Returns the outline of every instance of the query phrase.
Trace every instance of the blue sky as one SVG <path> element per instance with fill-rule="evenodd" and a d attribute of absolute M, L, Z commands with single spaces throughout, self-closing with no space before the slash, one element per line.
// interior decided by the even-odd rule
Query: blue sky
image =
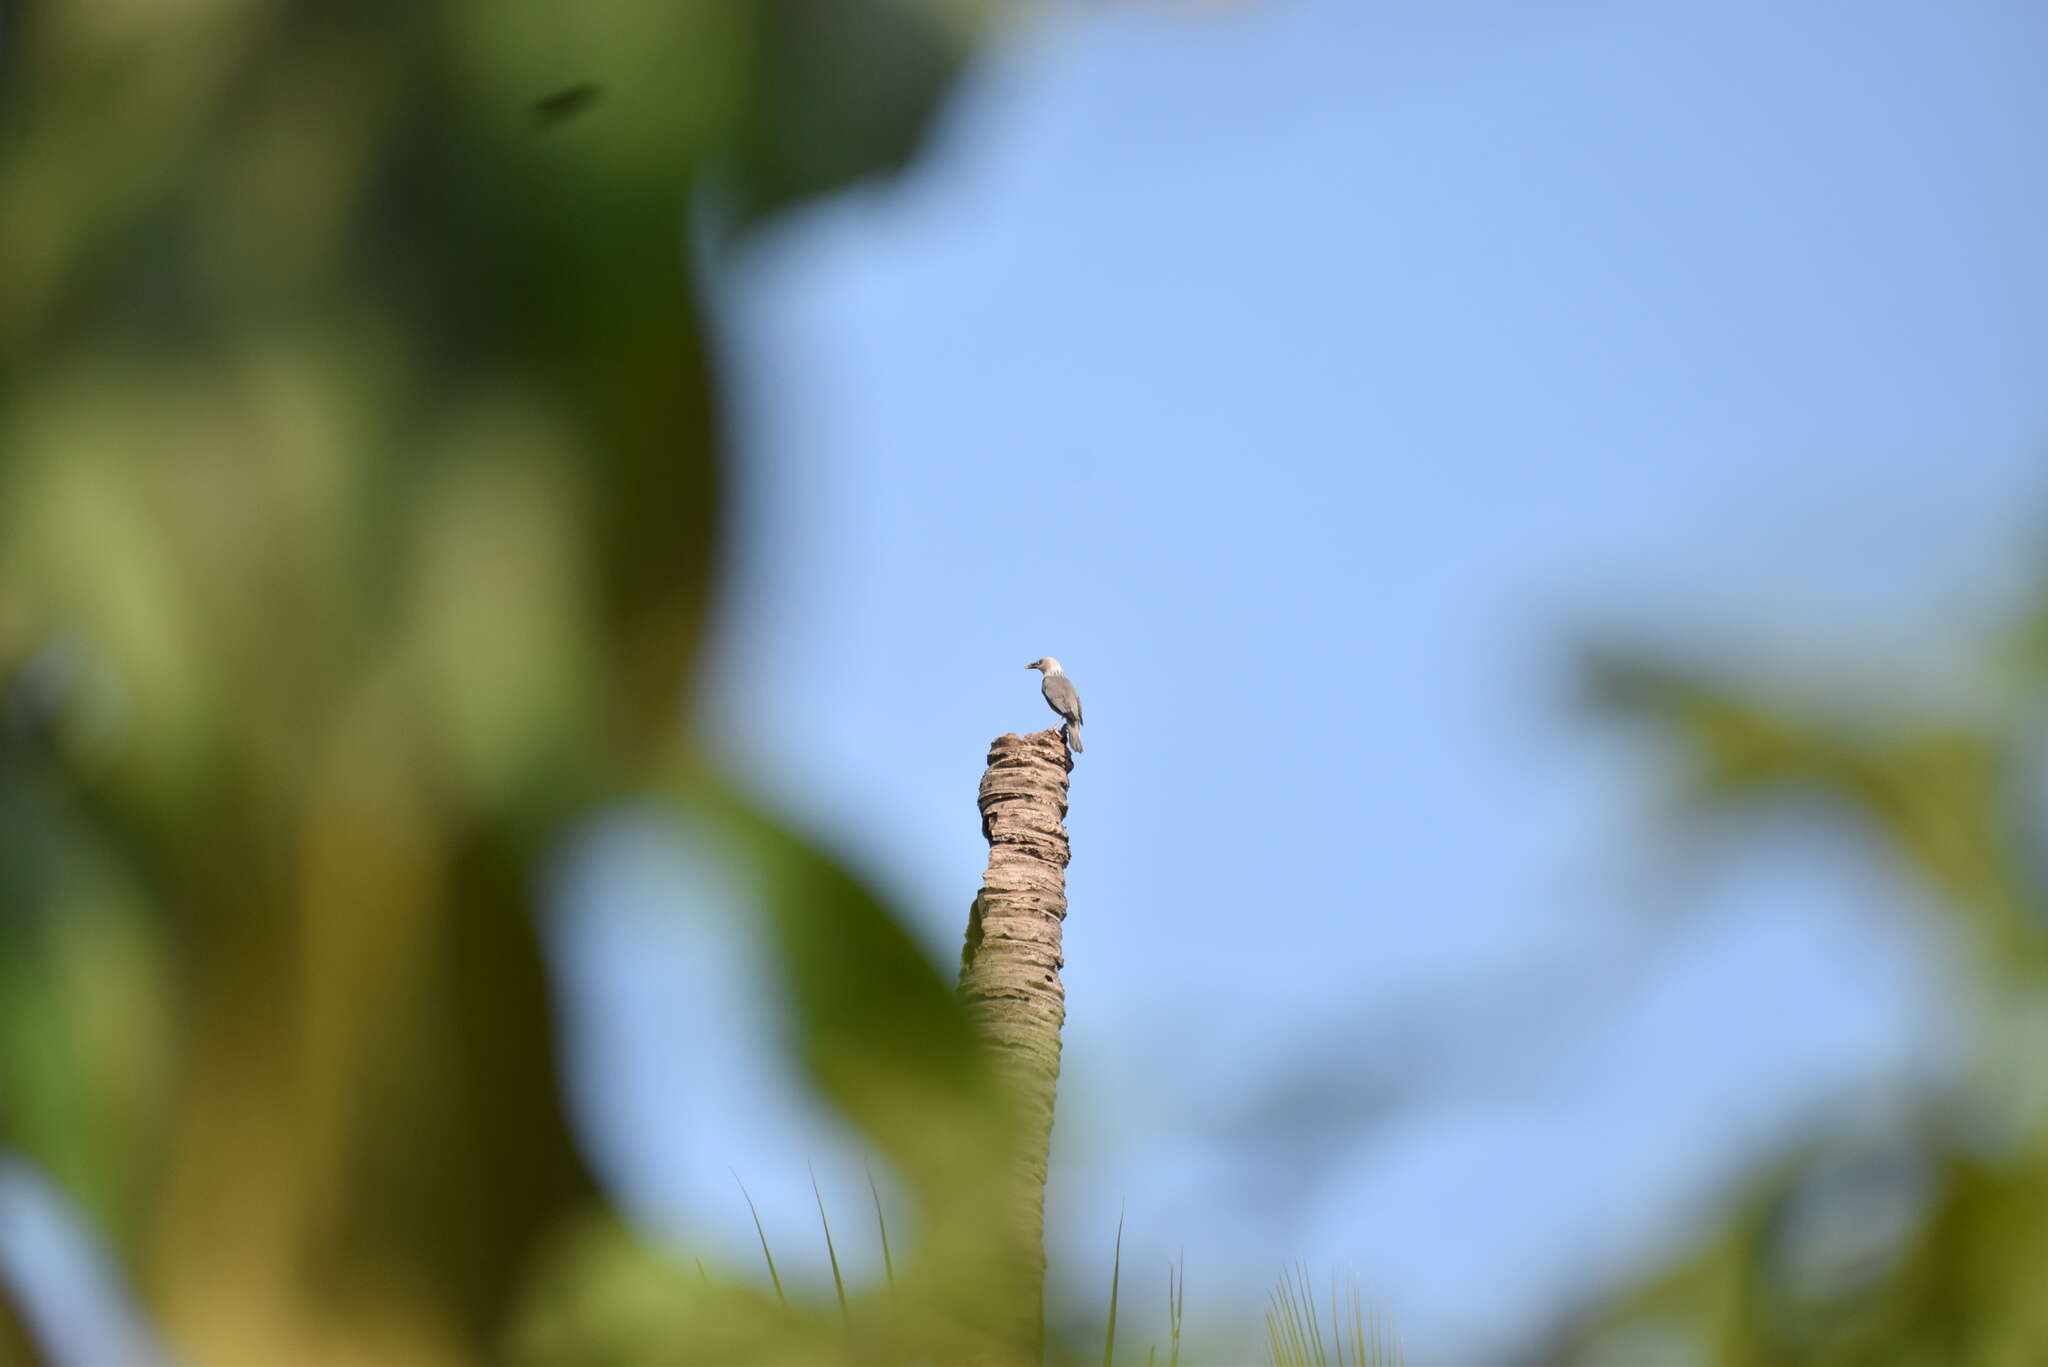
<path fill-rule="evenodd" d="M 1822 1113 L 1859 1117 L 1952 1064 L 1949 956 L 1909 889 L 1849 830 L 1805 811 L 1679 858 L 1654 745 L 1574 710 L 1571 647 L 1587 634 L 1692 645 L 1741 674 L 1909 704 L 1970 705 L 1974 634 L 2015 598 L 2038 525 L 2048 407 L 2048 162 L 2048 11 L 2027 3 L 1492 3 L 1485 0 L 1280 0 L 1219 7 L 1073 5 L 1047 10 L 981 64 L 914 173 L 790 221 L 735 264 L 721 296 L 743 401 L 736 556 L 705 713 L 739 772 L 891 892 L 941 959 L 952 956 L 984 856 L 972 796 L 988 739 L 1050 722 L 1025 661 L 1057 654 L 1087 699 L 1090 747 L 1074 774 L 1066 1055 L 1052 1211 L 1057 1276 L 1082 1306 L 1100 1305 L 1117 1209 L 1127 1208 L 1126 1268 L 1156 1268 L 1184 1247 L 1198 1314 L 1252 1307 L 1284 1260 L 1357 1272 L 1421 1360 L 1509 1354 L 1560 1312 L 1675 1246 L 1731 1175 Z M 859 1159 L 780 1070 L 754 961 L 710 909 L 730 897 L 711 860 L 628 815 L 600 826 L 563 869 L 561 943 L 593 1147 L 610 1180 L 676 1240 L 743 1258 L 753 1237 L 727 1167 L 739 1169 L 796 1260 L 809 1231 L 807 1161 L 853 1215 Z"/>

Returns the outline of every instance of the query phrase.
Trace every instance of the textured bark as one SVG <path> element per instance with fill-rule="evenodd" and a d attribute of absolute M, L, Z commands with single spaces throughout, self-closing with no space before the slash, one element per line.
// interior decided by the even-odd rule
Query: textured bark
<path fill-rule="evenodd" d="M 1072 760 L 1059 730 L 1005 736 L 993 741 L 979 791 L 979 805 L 990 852 L 982 887 L 971 908 L 960 978 L 960 993 L 973 1019 L 992 1046 L 1000 1073 L 1013 1090 L 1017 1119 L 1009 1152 L 999 1157 L 1010 1168 L 1008 1203 L 1018 1285 L 1013 1292 L 1019 1342 L 1035 1355 L 1043 1342 L 1044 1193 L 1064 1016 L 1062 925 L 1067 909 L 1063 874 L 1071 856 L 1064 819 Z"/>

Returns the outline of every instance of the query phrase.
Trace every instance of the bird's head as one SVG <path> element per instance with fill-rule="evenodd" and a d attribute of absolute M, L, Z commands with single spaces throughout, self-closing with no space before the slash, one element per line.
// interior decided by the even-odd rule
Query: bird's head
<path fill-rule="evenodd" d="M 1056 673 L 1060 671 L 1059 661 L 1051 657 L 1044 657 L 1028 664 L 1025 668 L 1041 670 L 1048 674 Z"/>

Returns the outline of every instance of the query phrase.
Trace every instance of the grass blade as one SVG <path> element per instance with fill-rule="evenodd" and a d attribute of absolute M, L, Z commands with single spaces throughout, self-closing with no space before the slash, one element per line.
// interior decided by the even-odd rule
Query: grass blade
<path fill-rule="evenodd" d="M 1270 1360 L 1274 1367 L 1328 1367 L 1328 1360 L 1322 1349 L 1313 1303 L 1292 1267 L 1283 1267 L 1277 1286 L 1271 1295 L 1267 1318 Z"/>
<path fill-rule="evenodd" d="M 1169 1367 L 1179 1367 L 1184 1311 L 1184 1272 L 1185 1256 L 1184 1248 L 1177 1262 L 1169 1264 L 1169 1306 L 1170 1346 Z"/>
<path fill-rule="evenodd" d="M 1331 1274 L 1330 1312 L 1331 1316 L 1332 1338 L 1335 1347 L 1337 1359 L 1336 1367 L 1348 1367 L 1347 1347 L 1340 1315 L 1341 1300 L 1338 1276 L 1334 1269 Z M 1363 1348 L 1362 1341 L 1359 1345 L 1362 1354 Z"/>
<path fill-rule="evenodd" d="M 864 1168 L 869 1184 L 875 1207 L 887 1282 L 892 1295 L 895 1290 L 895 1282 L 892 1258 L 883 1207 L 871 1170 L 864 1163 Z"/>
<path fill-rule="evenodd" d="M 1327 1350 L 1321 1337 L 1319 1312 L 1313 1298 L 1313 1284 L 1304 1258 L 1299 1263 L 1299 1286 L 1305 1305 L 1304 1319 L 1311 1337 L 1311 1346 L 1314 1354 L 1313 1361 L 1320 1367 L 1324 1367 L 1328 1362 Z"/>
<path fill-rule="evenodd" d="M 814 1167 L 809 1167 L 810 1175 L 819 1212 L 839 1306 L 844 1324 L 850 1327 L 850 1317 L 840 1264 L 836 1252 Z"/>
<path fill-rule="evenodd" d="M 754 1221 L 774 1288 L 780 1304 L 786 1309 L 789 1304 L 769 1247 L 758 1211 L 749 1194 L 735 1171 L 733 1175 L 742 1192 Z"/>
<path fill-rule="evenodd" d="M 1283 1269 L 1270 1297 L 1266 1320 L 1268 1335 L 1267 1361 L 1274 1367 L 1398 1367 L 1402 1360 L 1400 1344 L 1377 1305 L 1368 1309 L 1355 1276 L 1347 1284 L 1332 1275 L 1329 1340 L 1323 1338 L 1320 1308 L 1315 1303 L 1311 1278 L 1305 1262 Z"/>
<path fill-rule="evenodd" d="M 1124 1223 L 1124 1213 L 1120 1211 L 1113 1260 L 1112 1285 L 1109 1306 L 1105 1346 L 1104 1367 L 1113 1367 L 1119 1296 L 1121 1239 Z"/>

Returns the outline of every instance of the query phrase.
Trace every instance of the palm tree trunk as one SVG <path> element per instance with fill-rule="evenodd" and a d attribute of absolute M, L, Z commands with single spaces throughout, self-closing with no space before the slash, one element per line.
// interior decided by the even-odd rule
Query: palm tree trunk
<path fill-rule="evenodd" d="M 1008 1155 L 1011 1186 L 1008 1202 L 1018 1284 L 1008 1293 L 1015 1310 L 1015 1341 L 1036 1360 L 1043 1342 L 1044 1194 L 1064 1017 L 1062 923 L 1067 911 L 1063 873 L 1071 856 L 1064 824 L 1072 759 L 1058 730 L 1005 736 L 993 741 L 978 797 L 990 853 L 982 887 L 971 910 L 958 990 L 970 1014 L 991 1045 L 998 1070 L 1012 1090 L 1017 1119 Z"/>

